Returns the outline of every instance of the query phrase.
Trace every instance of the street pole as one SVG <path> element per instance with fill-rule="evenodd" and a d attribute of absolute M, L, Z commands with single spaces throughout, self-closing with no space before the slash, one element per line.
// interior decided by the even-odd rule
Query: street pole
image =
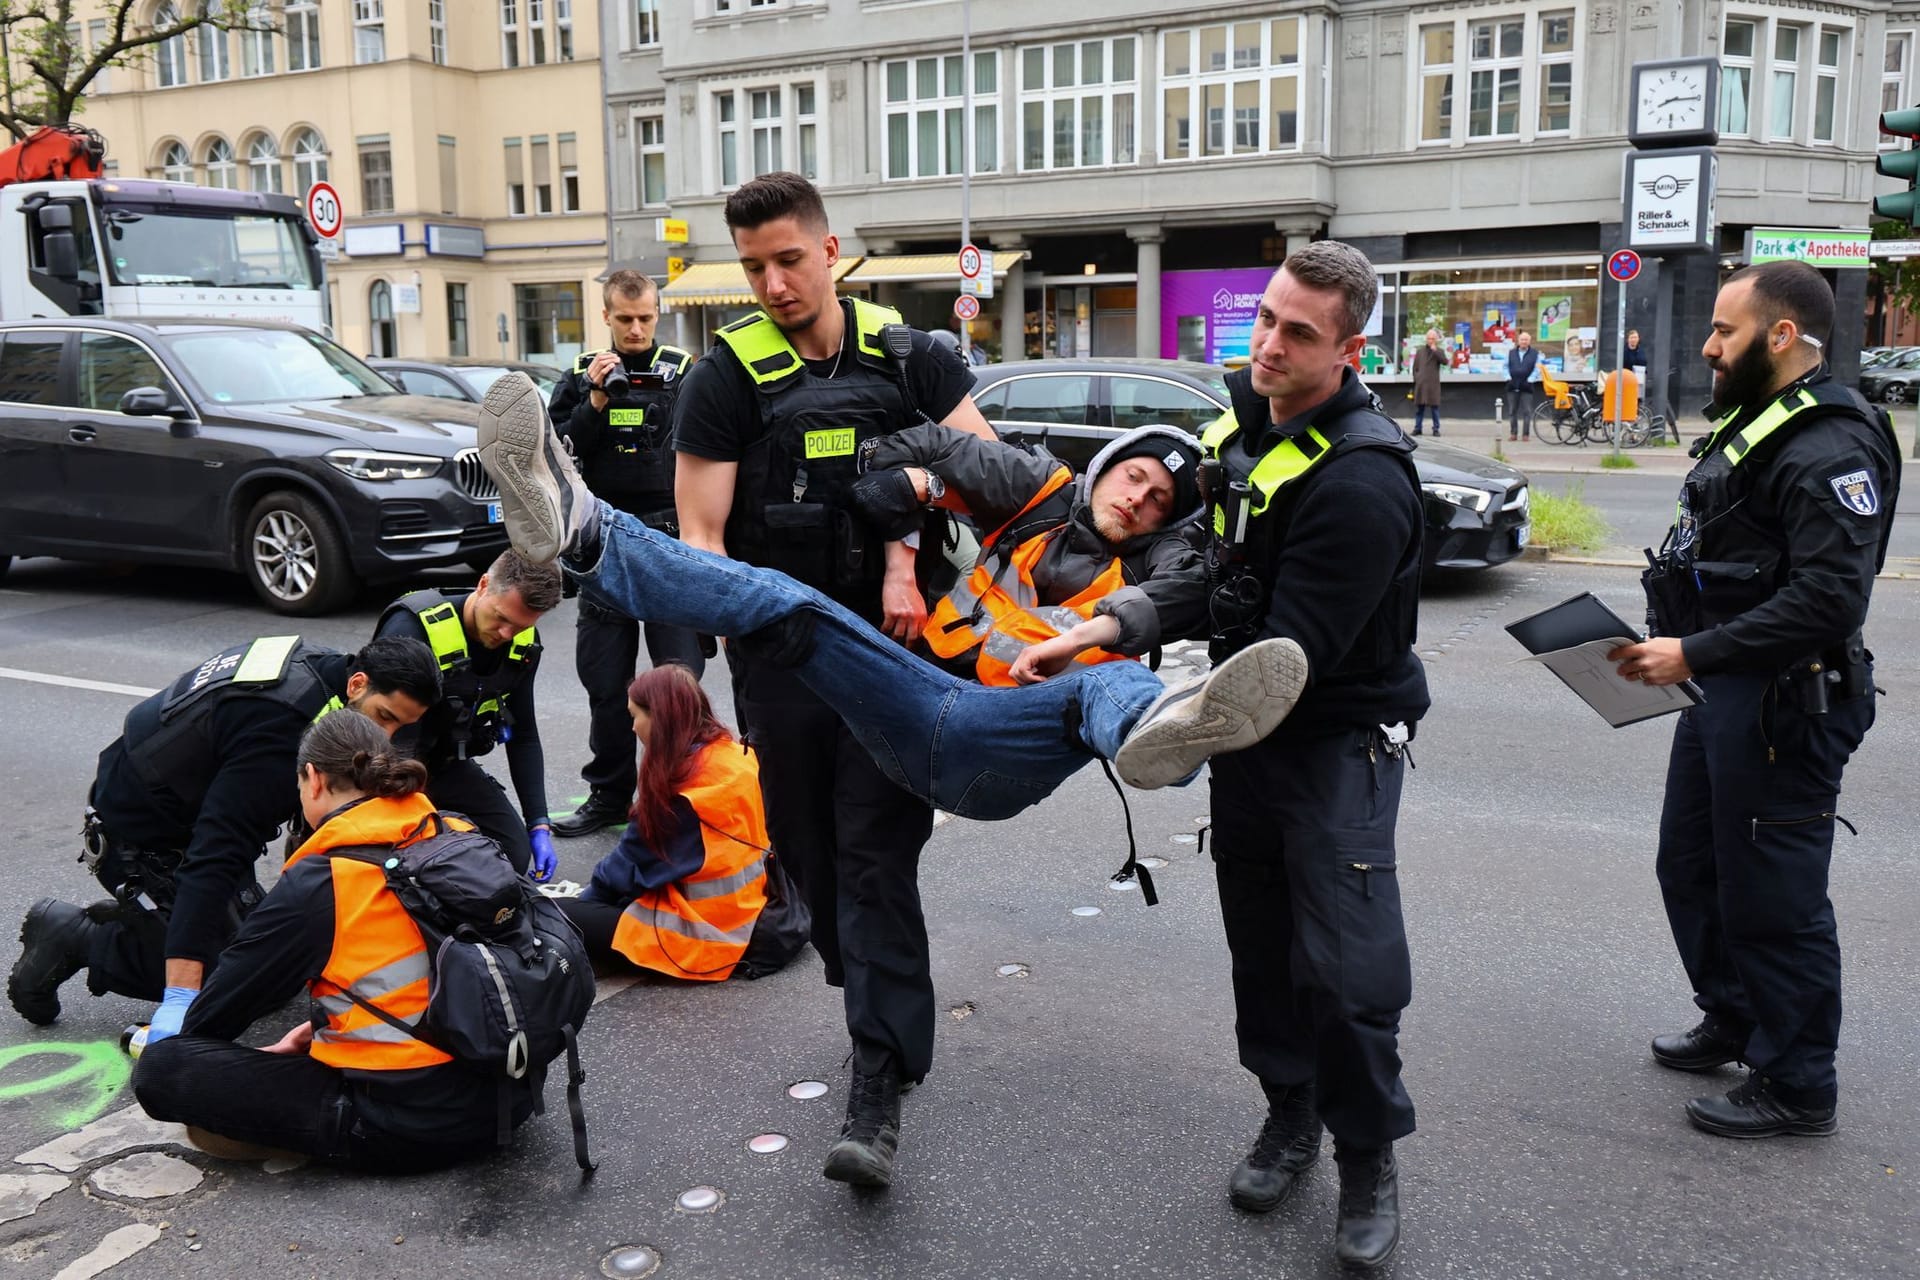
<path fill-rule="evenodd" d="M 971 87 L 973 76 L 970 42 L 972 0 L 963 0 L 962 11 L 963 145 L 961 195 L 961 246 L 971 244 L 970 225 L 970 178 L 974 151 L 972 94 Z M 963 360 L 971 364 L 970 321 L 963 319 L 960 323 L 960 349 Z"/>
<path fill-rule="evenodd" d="M 1626 380 L 1624 374 L 1624 362 L 1626 319 L 1626 281 L 1617 281 L 1616 358 L 1614 364 L 1614 407 L 1613 455 L 1617 462 L 1621 458 L 1621 439 L 1624 433 L 1624 413 Z"/>

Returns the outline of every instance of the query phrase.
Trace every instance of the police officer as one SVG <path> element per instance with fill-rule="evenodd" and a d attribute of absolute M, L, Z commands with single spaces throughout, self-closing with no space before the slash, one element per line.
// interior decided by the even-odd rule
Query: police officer
<path fill-rule="evenodd" d="M 1714 372 L 1714 430 L 1694 448 L 1699 460 L 1684 483 L 1675 524 L 1646 579 L 1655 638 L 1614 651 L 1622 677 L 1660 686 L 1696 678 L 1705 701 L 1681 714 L 1673 741 L 1655 865 L 1669 921 L 1703 1019 L 1690 1030 L 1653 1039 L 1654 1060 L 1675 1070 L 1704 1071 L 1737 1060 L 1753 1068 L 1745 1082 L 1724 1096 L 1695 1098 L 1685 1108 L 1695 1127 L 1728 1137 L 1835 1133 L 1841 961 L 1827 882 L 1842 770 L 1874 718 L 1872 666 L 1861 634 L 1874 578 L 1886 555 L 1901 474 L 1898 446 L 1885 416 L 1833 381 L 1822 357 L 1835 313 L 1832 289 L 1812 266 L 1783 262 L 1745 268 L 1731 276 L 1718 294 L 1704 355 Z"/>
<path fill-rule="evenodd" d="M 638 270 L 622 269 L 609 272 L 603 286 L 603 317 L 611 330 L 612 347 L 582 354 L 552 394 L 548 415 L 561 435 L 572 443 L 584 480 L 597 497 L 663 531 L 677 533 L 674 511 L 674 455 L 671 445 L 671 409 L 676 390 L 693 359 L 692 354 L 653 340 L 660 312 L 657 286 Z M 576 625 L 576 670 L 590 701 L 589 760 L 581 772 L 590 792 L 582 808 L 553 826 L 556 836 L 578 836 L 625 822 L 633 798 L 636 775 L 636 746 L 624 692 L 635 673 L 642 624 L 582 599 Z M 652 663 L 679 662 L 701 675 L 705 666 L 699 637 L 684 629 L 648 623 L 643 630 Z"/>
<path fill-rule="evenodd" d="M 1423 668 L 1412 650 L 1421 566 L 1422 500 L 1406 440 L 1347 362 L 1359 355 L 1378 280 L 1368 259 L 1349 245 L 1325 240 L 1290 255 L 1263 293 L 1251 338 L 1249 368 L 1228 374 L 1231 410 L 1203 433 L 1212 506 L 1214 662 L 1261 639 L 1288 637 L 1305 650 L 1309 684 L 1287 721 L 1257 746 L 1212 758 L 1211 805 L 1219 895 L 1232 961 L 1240 1062 L 1259 1079 L 1268 1100 L 1268 1117 L 1252 1149 L 1230 1176 L 1229 1199 L 1242 1210 L 1267 1213 L 1282 1204 L 1320 1154 L 1323 1122 L 1335 1139 L 1340 1191 L 1335 1257 L 1351 1267 L 1379 1267 L 1398 1246 L 1399 1220 L 1394 1141 L 1414 1131 L 1414 1111 L 1401 1081 L 1397 1031 L 1412 983 L 1396 870 L 1395 834 L 1408 736 L 1429 703 Z"/>
<path fill-rule="evenodd" d="M 719 331 L 719 343 L 690 370 L 675 409 L 676 494 L 683 538 L 691 545 L 783 571 L 839 600 L 905 644 L 926 625 L 926 605 L 915 577 L 913 549 L 902 542 L 884 544 L 850 502 L 861 444 L 927 417 L 990 439 L 993 433 L 971 401 L 972 376 L 962 362 L 887 308 L 836 296 L 831 270 L 840 252 L 816 188 L 797 174 L 778 171 L 747 182 L 729 197 L 724 211 L 740 261 L 762 310 Z M 900 1085 L 923 1078 L 933 1057 L 934 1003 L 927 940 L 917 887 L 917 859 L 932 829 L 931 808 L 888 780 L 840 720 L 789 672 L 747 660 L 736 705 L 760 757 L 770 833 L 802 881 L 829 984 L 842 986 L 855 1055 L 847 1118 L 824 1168 L 828 1178 L 868 1186 L 888 1185 L 898 1139 Z"/>
<path fill-rule="evenodd" d="M 121 735 L 101 753 L 83 830 L 89 869 L 114 898 L 84 908 L 46 897 L 30 908 L 22 928 L 23 951 L 8 980 L 8 997 L 21 1016 L 44 1026 L 59 1016 L 58 986 L 85 967 L 90 991 L 164 1002 L 151 1021 L 150 1039 L 176 1034 L 205 977 L 260 892 L 251 869 L 275 831 L 296 812 L 295 760 L 302 733 L 314 719 L 343 705 L 358 710 L 390 734 L 420 718 L 440 694 L 439 674 L 430 652 L 415 640 L 377 639 L 353 656 L 281 636 L 258 639 L 220 652 L 129 711 Z"/>
<path fill-rule="evenodd" d="M 544 758 L 533 688 L 542 650 L 535 623 L 561 600 L 560 572 L 553 564 L 536 564 L 509 550 L 501 553 L 471 591 L 419 590 L 403 596 L 384 611 L 375 634 L 424 640 L 439 664 L 443 694 L 415 727 L 395 737 L 398 744 L 429 766 L 427 792 L 437 807 L 467 816 L 502 849 L 517 870 L 544 883 L 557 866 L 546 795 Z M 499 783 L 477 763 L 502 743 L 521 810 L 517 814 Z"/>

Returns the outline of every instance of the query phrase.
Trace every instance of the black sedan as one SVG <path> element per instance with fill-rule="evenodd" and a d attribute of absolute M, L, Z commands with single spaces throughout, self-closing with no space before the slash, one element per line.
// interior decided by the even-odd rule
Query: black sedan
<path fill-rule="evenodd" d="M 366 362 L 406 393 L 479 403 L 493 383 L 508 372 L 521 372 L 530 378 L 539 389 L 543 398 L 549 398 L 564 374 L 550 365 L 530 362 L 458 357 L 436 361 L 395 358 L 371 358 Z"/>
<path fill-rule="evenodd" d="M 58 319 L 0 323 L 0 574 L 16 556 L 202 565 L 242 572 L 267 606 L 288 615 L 317 615 L 346 602 L 361 582 L 400 578 L 417 569 L 463 563 L 484 567 L 507 544 L 495 492 L 474 451 L 477 408 L 464 403 L 404 395 L 335 343 L 295 325 L 238 321 Z"/>
<path fill-rule="evenodd" d="M 1224 370 L 1211 365 L 1180 361 L 1095 358 L 1004 363 L 975 370 L 975 403 L 1006 440 L 1041 445 L 1079 471 L 1116 434 L 1149 424 L 1173 425 L 1198 435 L 1228 408 Z M 1438 441 L 1421 440 L 1413 459 L 1426 500 L 1425 559 L 1428 570 L 1482 569 L 1511 560 L 1526 546 L 1529 533 L 1529 486 L 1524 472 L 1494 459 Z"/>

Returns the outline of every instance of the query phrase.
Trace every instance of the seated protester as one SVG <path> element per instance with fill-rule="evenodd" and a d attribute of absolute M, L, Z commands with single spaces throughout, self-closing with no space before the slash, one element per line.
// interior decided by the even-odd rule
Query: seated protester
<path fill-rule="evenodd" d="M 634 734 L 644 750 L 638 769 L 638 793 L 629 824 L 616 847 L 594 868 L 590 884 L 579 898 L 561 900 L 559 906 L 580 930 L 596 963 L 618 956 L 636 966 L 676 978 L 716 981 L 728 978 L 745 955 L 767 898 L 767 859 L 769 851 L 756 756 L 737 742 L 716 718 L 697 677 L 685 666 L 667 663 L 639 675 L 626 690 Z"/>
<path fill-rule="evenodd" d="M 134 1068 L 133 1091 L 149 1115 L 216 1136 L 204 1145 L 216 1155 L 259 1156 L 250 1147 L 297 1153 L 367 1172 L 407 1172 L 440 1167 L 496 1149 L 499 1127 L 497 1082 L 422 1041 L 397 1033 L 350 1000 L 349 991 L 410 1023 L 425 1011 L 429 967 L 422 934 L 365 851 L 391 849 L 416 829 L 434 808 L 422 791 L 427 768 L 397 752 L 373 723 L 355 711 L 336 711 L 318 720 L 300 741 L 297 772 L 301 811 L 315 832 L 293 853 L 276 884 L 242 926 L 186 1017 L 181 1034 L 146 1046 Z M 282 1007 L 304 984 L 314 1000 L 313 1016 L 265 1050 L 233 1043 L 254 1021 Z M 517 1127 L 534 1109 L 530 1084 L 515 1084 L 509 1116 Z M 332 856 L 351 847 L 360 857 Z"/>
<path fill-rule="evenodd" d="M 531 563 L 509 550 L 501 553 L 471 591 L 416 590 L 401 597 L 385 609 L 375 631 L 378 637 L 401 636 L 426 642 L 441 666 L 442 696 L 416 724 L 395 736 L 396 743 L 429 766 L 428 792 L 437 808 L 467 816 L 504 851 L 517 870 L 542 883 L 551 878 L 557 863 L 547 802 L 544 755 L 533 694 L 542 651 L 535 623 L 560 602 L 562 579 L 549 565 Z M 502 743 L 519 805 L 518 813 L 499 782 L 477 762 Z"/>
<path fill-rule="evenodd" d="M 1199 680 L 1169 691 L 1139 662 L 1035 662 L 1029 646 L 1008 670 L 1071 668 L 1032 684 L 993 690 L 956 678 L 907 652 L 846 608 L 786 575 L 702 551 L 652 530 L 592 497 L 547 424 L 538 393 L 524 375 L 510 374 L 493 384 L 482 407 L 477 438 L 482 464 L 500 487 L 504 521 L 515 549 L 536 562 L 558 558 L 586 596 L 631 616 L 730 637 L 751 646 L 755 660 L 786 666 L 840 716 L 892 782 L 958 816 L 990 820 L 1009 817 L 1038 802 L 1095 757 L 1113 760 L 1121 777 L 1139 788 L 1183 784 L 1214 754 L 1244 749 L 1270 734 L 1289 713 L 1308 679 L 1304 654 L 1293 639 L 1278 636 L 1243 648 Z"/>

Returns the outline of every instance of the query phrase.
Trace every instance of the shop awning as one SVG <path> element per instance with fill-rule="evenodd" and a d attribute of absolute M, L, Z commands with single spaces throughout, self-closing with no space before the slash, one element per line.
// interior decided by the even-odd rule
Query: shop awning
<path fill-rule="evenodd" d="M 743 270 L 737 260 L 692 263 L 679 276 L 659 291 L 664 302 L 688 305 L 751 306 L 758 305 Z M 842 257 L 834 266 L 832 275 L 836 284 L 862 262 L 861 257 Z"/>
<path fill-rule="evenodd" d="M 850 282 L 856 284 L 903 283 L 953 283 L 956 287 L 960 278 L 956 254 L 868 256 L 861 260 L 859 268 L 850 275 Z M 994 273 L 997 278 L 1003 277 L 1014 262 L 1023 260 L 1029 256 L 1027 251 L 1002 251 L 994 253 Z"/>

